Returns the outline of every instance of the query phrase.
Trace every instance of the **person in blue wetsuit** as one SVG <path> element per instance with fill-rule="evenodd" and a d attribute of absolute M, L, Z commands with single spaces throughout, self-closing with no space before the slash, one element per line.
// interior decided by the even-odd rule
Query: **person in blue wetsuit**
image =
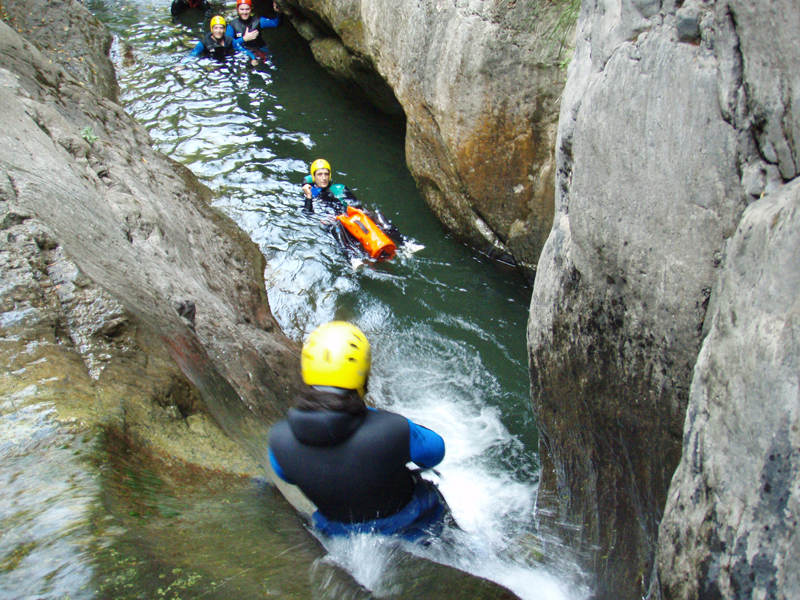
<path fill-rule="evenodd" d="M 235 54 L 235 49 L 233 39 L 225 34 L 226 27 L 226 23 L 223 17 L 219 16 L 213 16 L 210 22 L 210 32 L 199 42 L 191 52 L 190 55 L 196 57 L 209 57 L 218 60 L 223 60 L 228 56 Z"/>
<path fill-rule="evenodd" d="M 336 536 L 362 533 L 396 534 L 413 541 L 424 541 L 441 533 L 449 516 L 447 505 L 437 487 L 406 465 L 411 462 L 421 468 L 431 468 L 441 462 L 445 453 L 445 443 L 438 434 L 396 413 L 368 408 L 364 401 L 371 364 L 371 353 L 368 341 L 359 329 L 347 322 L 335 321 L 318 327 L 304 344 L 301 355 L 301 373 L 307 386 L 285 418 L 274 425 L 269 436 L 269 460 L 278 477 L 298 487 L 318 507 L 312 518 L 314 526 L 325 535 Z"/>
<path fill-rule="evenodd" d="M 238 50 L 245 51 L 251 59 L 251 64 L 256 65 L 260 63 L 259 54 L 263 55 L 267 53 L 268 49 L 261 35 L 261 29 L 277 27 L 280 23 L 277 5 L 273 4 L 274 18 L 257 17 L 251 14 L 252 8 L 252 0 L 237 0 L 236 4 L 237 18 L 232 19 L 228 25 L 226 34 L 233 38 Z"/>

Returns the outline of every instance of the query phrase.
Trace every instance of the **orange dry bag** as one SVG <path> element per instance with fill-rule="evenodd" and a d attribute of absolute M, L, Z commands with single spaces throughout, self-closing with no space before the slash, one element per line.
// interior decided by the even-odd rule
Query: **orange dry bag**
<path fill-rule="evenodd" d="M 347 206 L 347 215 L 341 214 L 336 217 L 347 231 L 356 238 L 371 257 L 375 259 L 392 259 L 396 252 L 396 245 L 364 212 L 351 206 Z"/>

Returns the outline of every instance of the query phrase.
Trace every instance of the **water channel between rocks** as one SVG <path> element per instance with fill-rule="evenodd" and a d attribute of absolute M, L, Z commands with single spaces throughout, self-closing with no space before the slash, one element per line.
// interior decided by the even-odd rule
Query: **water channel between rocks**
<path fill-rule="evenodd" d="M 536 427 L 530 409 L 525 336 L 530 289 L 518 272 L 482 258 L 447 236 L 424 204 L 404 163 L 404 124 L 380 114 L 317 66 L 306 44 L 287 23 L 264 34 L 272 52 L 266 63 L 253 69 L 240 56 L 224 65 L 185 58 L 206 26 L 202 13 L 188 14 L 173 24 L 167 2 L 90 0 L 85 4 L 118 36 L 113 52 L 125 108 L 148 129 L 158 149 L 191 169 L 214 192 L 214 203 L 248 232 L 267 258 L 266 276 L 270 307 L 287 335 L 301 341 L 316 325 L 334 318 L 350 320 L 366 331 L 374 349 L 371 400 L 435 430 L 445 438 L 448 453 L 440 468 L 439 484 L 464 531 L 463 550 L 433 557 L 505 585 L 524 599 L 582 598 L 585 592 L 571 586 L 565 570 L 538 562 L 547 548 L 535 535 L 534 504 L 538 475 Z M 320 556 L 296 515 L 276 504 L 262 484 L 234 479 L 222 486 L 161 474 L 155 480 L 172 482 L 170 495 L 142 481 L 124 496 L 126 513 L 136 516 L 136 488 L 149 489 L 145 496 L 163 498 L 146 505 L 153 515 L 167 520 L 169 511 L 185 516 L 196 511 L 197 523 L 191 543 L 179 543 L 186 530 L 167 535 L 141 530 L 140 535 L 155 540 L 146 552 L 154 564 L 190 564 L 198 573 L 216 561 L 214 549 L 228 548 L 230 562 L 242 568 L 218 575 L 213 585 L 172 573 L 165 580 L 176 586 L 171 596 L 166 583 L 147 592 L 142 573 L 131 578 L 131 597 L 304 597 L 290 582 L 287 570 L 304 580 L 331 576 L 331 571 L 315 575 Z M 391 262 L 354 268 L 319 224 L 319 215 L 304 215 L 298 186 L 310 162 L 320 156 L 331 161 L 335 182 L 347 184 L 367 207 L 379 209 L 422 249 L 412 254 L 402 252 Z M 392 583 L 401 571 L 391 553 L 374 540 L 362 539 L 327 547 L 327 564 L 338 564 L 376 595 L 392 597 Z M 284 578 L 271 586 L 262 545 L 270 547 L 274 565 Z M 122 485 L 131 467 L 120 463 L 115 480 Z M 214 587 L 223 583 L 238 591 L 231 596 Z"/>

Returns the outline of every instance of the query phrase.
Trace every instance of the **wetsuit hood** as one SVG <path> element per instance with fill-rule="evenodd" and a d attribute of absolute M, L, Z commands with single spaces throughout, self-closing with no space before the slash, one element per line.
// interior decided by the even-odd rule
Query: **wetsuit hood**
<path fill-rule="evenodd" d="M 293 408 L 288 411 L 287 420 L 292 433 L 299 442 L 313 446 L 325 446 L 338 444 L 352 435 L 363 422 L 364 416 L 335 411 L 303 411 Z"/>

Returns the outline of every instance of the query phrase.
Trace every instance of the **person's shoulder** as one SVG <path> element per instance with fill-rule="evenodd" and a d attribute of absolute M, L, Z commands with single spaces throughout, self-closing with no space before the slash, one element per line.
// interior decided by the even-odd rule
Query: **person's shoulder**
<path fill-rule="evenodd" d="M 408 421 L 407 418 L 397 413 L 388 410 L 380 409 L 372 407 L 367 407 L 367 417 L 378 420 L 395 420 Z"/>
<path fill-rule="evenodd" d="M 269 430 L 269 437 L 270 441 L 285 435 L 290 431 L 289 426 L 288 420 L 285 418 L 279 420 L 272 424 Z"/>

